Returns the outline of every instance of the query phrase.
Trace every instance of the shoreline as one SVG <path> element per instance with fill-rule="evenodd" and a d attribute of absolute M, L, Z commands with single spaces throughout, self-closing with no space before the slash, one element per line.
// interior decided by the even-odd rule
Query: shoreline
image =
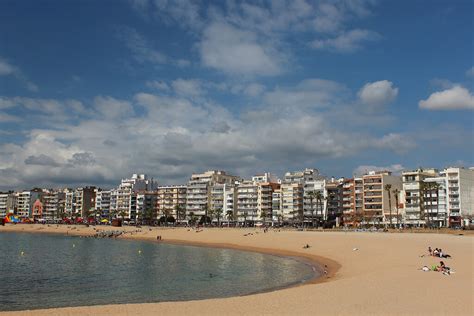
<path fill-rule="evenodd" d="M 328 266 L 328 274 L 304 282 L 273 290 L 223 298 L 206 299 L 202 300 L 86 306 L 4 312 L 0 315 L 138 315 L 180 315 L 192 313 L 196 315 L 220 315 L 224 312 L 229 315 L 256 314 L 279 315 L 308 315 L 317 310 L 321 315 L 365 315 L 369 314 L 386 315 L 445 315 L 449 314 L 471 315 L 474 310 L 472 299 L 474 281 L 472 267 L 474 256 L 472 235 L 403 233 L 333 232 L 328 231 L 318 234 L 312 232 L 283 230 L 264 233 L 254 228 L 241 228 L 205 229 L 198 233 L 187 228 L 156 228 L 142 227 L 140 232 L 130 234 L 136 227 L 113 227 L 107 226 L 85 227 L 42 225 L 16 225 L 0 227 L 0 232 L 49 233 L 73 236 L 88 236 L 100 230 L 114 230 L 127 231 L 127 235 L 116 238 L 122 239 L 193 246 L 223 248 L 264 253 L 278 256 L 293 257 L 297 260 L 306 260 L 316 267 Z M 457 272 L 449 277 L 435 272 L 421 272 L 418 267 L 437 263 L 437 258 L 419 256 L 426 251 L 427 246 L 440 247 L 453 256 L 448 263 Z M 304 244 L 309 244 L 312 248 L 302 249 Z M 156 240 L 157 235 L 163 236 L 161 241 Z M 436 291 L 426 291 L 430 287 Z M 253 235 L 247 236 L 250 231 Z"/>

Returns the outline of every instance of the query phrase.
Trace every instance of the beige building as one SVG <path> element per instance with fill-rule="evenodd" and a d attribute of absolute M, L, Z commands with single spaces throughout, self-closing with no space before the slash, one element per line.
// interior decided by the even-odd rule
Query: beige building
<path fill-rule="evenodd" d="M 186 207 L 187 187 L 184 185 L 176 185 L 172 186 L 159 186 L 157 189 L 157 198 L 156 202 L 157 210 L 157 215 L 162 216 L 167 209 L 171 214 L 174 217 L 178 220 L 181 221 L 185 219 L 185 214 L 177 214 L 177 209 L 178 207 L 185 211 Z"/>
<path fill-rule="evenodd" d="M 395 200 L 393 196 L 393 190 L 397 189 L 402 190 L 402 181 L 400 176 L 394 176 L 388 171 L 379 171 L 377 172 L 370 172 L 369 174 L 362 177 L 363 185 L 363 205 L 364 219 L 365 223 L 377 225 L 386 224 L 390 223 L 390 213 L 392 217 L 392 223 L 396 222 Z M 387 184 L 391 186 L 390 193 L 385 189 Z"/>

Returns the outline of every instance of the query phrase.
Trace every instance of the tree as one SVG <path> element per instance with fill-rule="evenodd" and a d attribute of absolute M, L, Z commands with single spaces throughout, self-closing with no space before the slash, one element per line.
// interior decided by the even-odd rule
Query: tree
<path fill-rule="evenodd" d="M 323 202 L 324 198 L 323 194 L 319 191 L 318 190 L 315 194 L 315 197 L 321 217 L 323 217 Z"/>
<path fill-rule="evenodd" d="M 124 210 L 121 210 L 118 214 L 118 216 L 120 216 L 122 220 L 122 222 L 127 214 L 128 213 Z"/>
<path fill-rule="evenodd" d="M 244 222 L 244 227 L 246 227 L 247 222 L 248 212 L 246 211 L 243 212 Z"/>
<path fill-rule="evenodd" d="M 396 221 L 398 227 L 399 225 L 399 198 L 400 190 L 398 189 L 394 189 L 393 192 L 395 197 L 396 207 Z"/>
<path fill-rule="evenodd" d="M 314 215 L 315 212 L 313 202 L 316 197 L 316 192 L 314 191 L 310 191 L 308 194 L 308 196 L 310 200 L 310 207 L 312 223 L 312 227 L 314 227 L 315 226 Z"/>
<path fill-rule="evenodd" d="M 209 215 L 208 216 L 209 211 L 208 206 L 207 204 L 204 204 L 202 208 L 202 211 L 204 211 L 204 220 L 203 222 L 205 227 L 208 221 Z"/>
<path fill-rule="evenodd" d="M 439 183 L 433 182 L 432 185 L 433 190 L 436 192 L 436 202 L 437 200 L 436 207 L 437 211 L 436 216 L 438 219 L 439 221 L 439 191 L 441 187 Z"/>
<path fill-rule="evenodd" d="M 168 222 L 169 218 L 171 215 L 171 210 L 167 208 L 166 207 L 163 211 L 163 213 L 165 221 L 165 226 L 168 226 Z"/>
<path fill-rule="evenodd" d="M 228 227 L 230 227 L 230 220 L 234 218 L 234 214 L 233 211 L 229 210 L 228 210 L 226 214 L 226 217 L 228 221 Z"/>
<path fill-rule="evenodd" d="M 220 220 L 222 216 L 223 212 L 223 209 L 222 208 L 218 208 L 213 211 L 213 213 L 214 215 L 217 220 L 218 224 L 217 223 L 218 227 L 220 227 Z"/>
<path fill-rule="evenodd" d="M 178 204 L 175 207 L 177 219 L 180 220 L 184 219 L 186 215 L 186 208 Z"/>
<path fill-rule="evenodd" d="M 153 220 L 155 216 L 155 209 L 150 207 L 145 210 L 144 219 L 147 224 L 150 225 Z"/>
<path fill-rule="evenodd" d="M 427 226 L 431 228 L 432 223 L 431 222 L 431 217 L 433 205 L 433 195 L 432 195 L 434 187 L 432 182 L 423 182 L 420 184 L 421 190 L 422 201 L 423 207 L 423 211 L 424 209 L 426 196 L 430 197 L 429 198 L 429 202 L 430 206 L 428 212 L 427 220 L 428 220 Z M 421 202 L 420 204 L 420 210 L 421 208 Z"/>
<path fill-rule="evenodd" d="M 195 214 L 193 214 L 195 213 L 191 211 L 189 214 L 189 218 L 190 218 L 189 220 L 191 225 L 193 225 L 197 222 L 197 218 Z"/>
<path fill-rule="evenodd" d="M 384 187 L 388 194 L 389 209 L 389 213 L 390 219 L 389 217 L 390 224 L 390 228 L 392 225 L 392 215 L 391 198 L 391 191 L 392 185 L 390 184 L 386 184 Z"/>

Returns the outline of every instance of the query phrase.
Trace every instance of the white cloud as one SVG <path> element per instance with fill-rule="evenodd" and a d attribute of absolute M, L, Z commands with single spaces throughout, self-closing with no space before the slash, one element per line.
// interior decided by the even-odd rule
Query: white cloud
<path fill-rule="evenodd" d="M 399 89 L 395 87 L 392 82 L 386 80 L 376 81 L 377 82 L 368 83 L 363 86 L 358 93 L 358 96 L 362 103 L 370 107 L 371 110 L 375 110 L 394 101 L 398 94 Z"/>
<path fill-rule="evenodd" d="M 170 89 L 169 85 L 166 82 L 162 81 L 158 81 L 154 80 L 156 81 L 147 81 L 146 84 L 148 87 L 159 90 L 165 91 L 169 91 Z"/>
<path fill-rule="evenodd" d="M 95 109 L 104 116 L 111 119 L 125 118 L 133 114 L 133 108 L 130 102 L 122 100 L 119 100 L 109 96 L 96 96 L 94 100 Z"/>
<path fill-rule="evenodd" d="M 200 81 L 196 79 L 190 79 L 188 80 L 179 78 L 179 79 L 174 80 L 171 84 L 174 90 L 177 95 L 195 97 L 202 95 L 205 91 L 203 90 L 202 85 Z"/>
<path fill-rule="evenodd" d="M 471 92 L 464 87 L 457 85 L 449 89 L 433 93 L 425 100 L 421 100 L 419 103 L 419 107 L 423 109 L 434 110 L 450 110 L 465 109 L 474 110 L 474 96 L 470 93 Z"/>
<path fill-rule="evenodd" d="M 347 129 L 321 111 L 317 101 L 331 106 L 347 89 L 337 83 L 320 79 L 308 79 L 292 87 L 279 88 L 264 94 L 263 104 L 238 113 L 234 113 L 203 98 L 185 98 L 175 95 L 158 95 L 140 92 L 131 100 L 122 100 L 107 96 L 97 96 L 90 105 L 96 110 L 69 123 L 59 123 L 58 111 L 65 106 L 66 101 L 37 99 L 22 100 L 21 106 L 40 107 L 41 111 L 31 111 L 40 114 L 49 113 L 50 119 L 39 128 L 26 133 L 27 141 L 19 145 L 7 143 L 0 144 L 0 182 L 17 187 L 37 185 L 47 186 L 97 184 L 116 184 L 117 180 L 131 173 L 144 172 L 157 176 L 161 183 L 175 183 L 185 181 L 192 172 L 214 168 L 224 169 L 243 176 L 248 176 L 257 171 L 270 169 L 278 173 L 306 165 L 313 165 L 317 160 L 346 157 L 368 150 L 400 152 L 411 146 L 400 134 L 389 134 L 382 137 L 360 130 Z M 284 97 L 285 90 L 298 106 L 274 107 L 278 97 Z M 318 92 L 307 99 L 301 97 L 307 92 Z"/>
<path fill-rule="evenodd" d="M 1 59 L 0 60 L 0 76 L 10 75 L 15 73 L 17 71 L 16 67 L 13 66 L 6 61 Z"/>
<path fill-rule="evenodd" d="M 469 78 L 474 78 L 474 66 L 472 67 L 466 71 L 466 76 L 471 77 Z"/>
<path fill-rule="evenodd" d="M 374 141 L 374 147 L 382 149 L 387 149 L 399 154 L 403 154 L 416 147 L 416 144 L 413 139 L 408 136 L 403 135 L 395 133 L 390 133 L 385 135 L 381 138 Z"/>
<path fill-rule="evenodd" d="M 22 120 L 19 117 L 11 115 L 7 113 L 0 112 L 0 122 L 16 122 Z"/>
<path fill-rule="evenodd" d="M 364 165 L 359 166 L 353 170 L 353 174 L 356 176 L 362 176 L 369 173 L 371 171 L 389 171 L 395 174 L 399 175 L 403 171 L 407 169 L 400 164 L 392 164 L 394 165 L 384 166 Z"/>
<path fill-rule="evenodd" d="M 334 51 L 332 52 L 349 53 L 354 52 L 362 48 L 362 44 L 369 41 L 374 41 L 379 39 L 380 35 L 373 31 L 361 29 L 355 29 L 345 32 L 344 32 L 334 38 L 314 40 L 311 45 L 314 49 L 323 50 Z"/>
<path fill-rule="evenodd" d="M 266 46 L 258 42 L 256 34 L 248 31 L 242 31 L 226 23 L 221 23 L 217 22 L 211 24 L 205 29 L 202 40 L 199 46 L 202 62 L 205 66 L 219 70 L 226 73 L 241 75 L 275 75 L 281 72 L 281 59 L 276 51 L 270 46 Z"/>
<path fill-rule="evenodd" d="M 262 85 L 257 83 L 251 83 L 244 88 L 243 93 L 248 96 L 253 97 L 255 97 L 260 95 L 264 92 L 265 88 L 266 87 Z"/>

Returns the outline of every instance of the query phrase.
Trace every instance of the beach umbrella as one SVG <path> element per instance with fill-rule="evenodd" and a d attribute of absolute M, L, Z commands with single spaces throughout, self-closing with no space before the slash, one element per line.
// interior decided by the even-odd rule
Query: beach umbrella
<path fill-rule="evenodd" d="M 106 223 L 109 221 L 106 219 L 102 219 L 101 221 L 102 223 Z"/>

